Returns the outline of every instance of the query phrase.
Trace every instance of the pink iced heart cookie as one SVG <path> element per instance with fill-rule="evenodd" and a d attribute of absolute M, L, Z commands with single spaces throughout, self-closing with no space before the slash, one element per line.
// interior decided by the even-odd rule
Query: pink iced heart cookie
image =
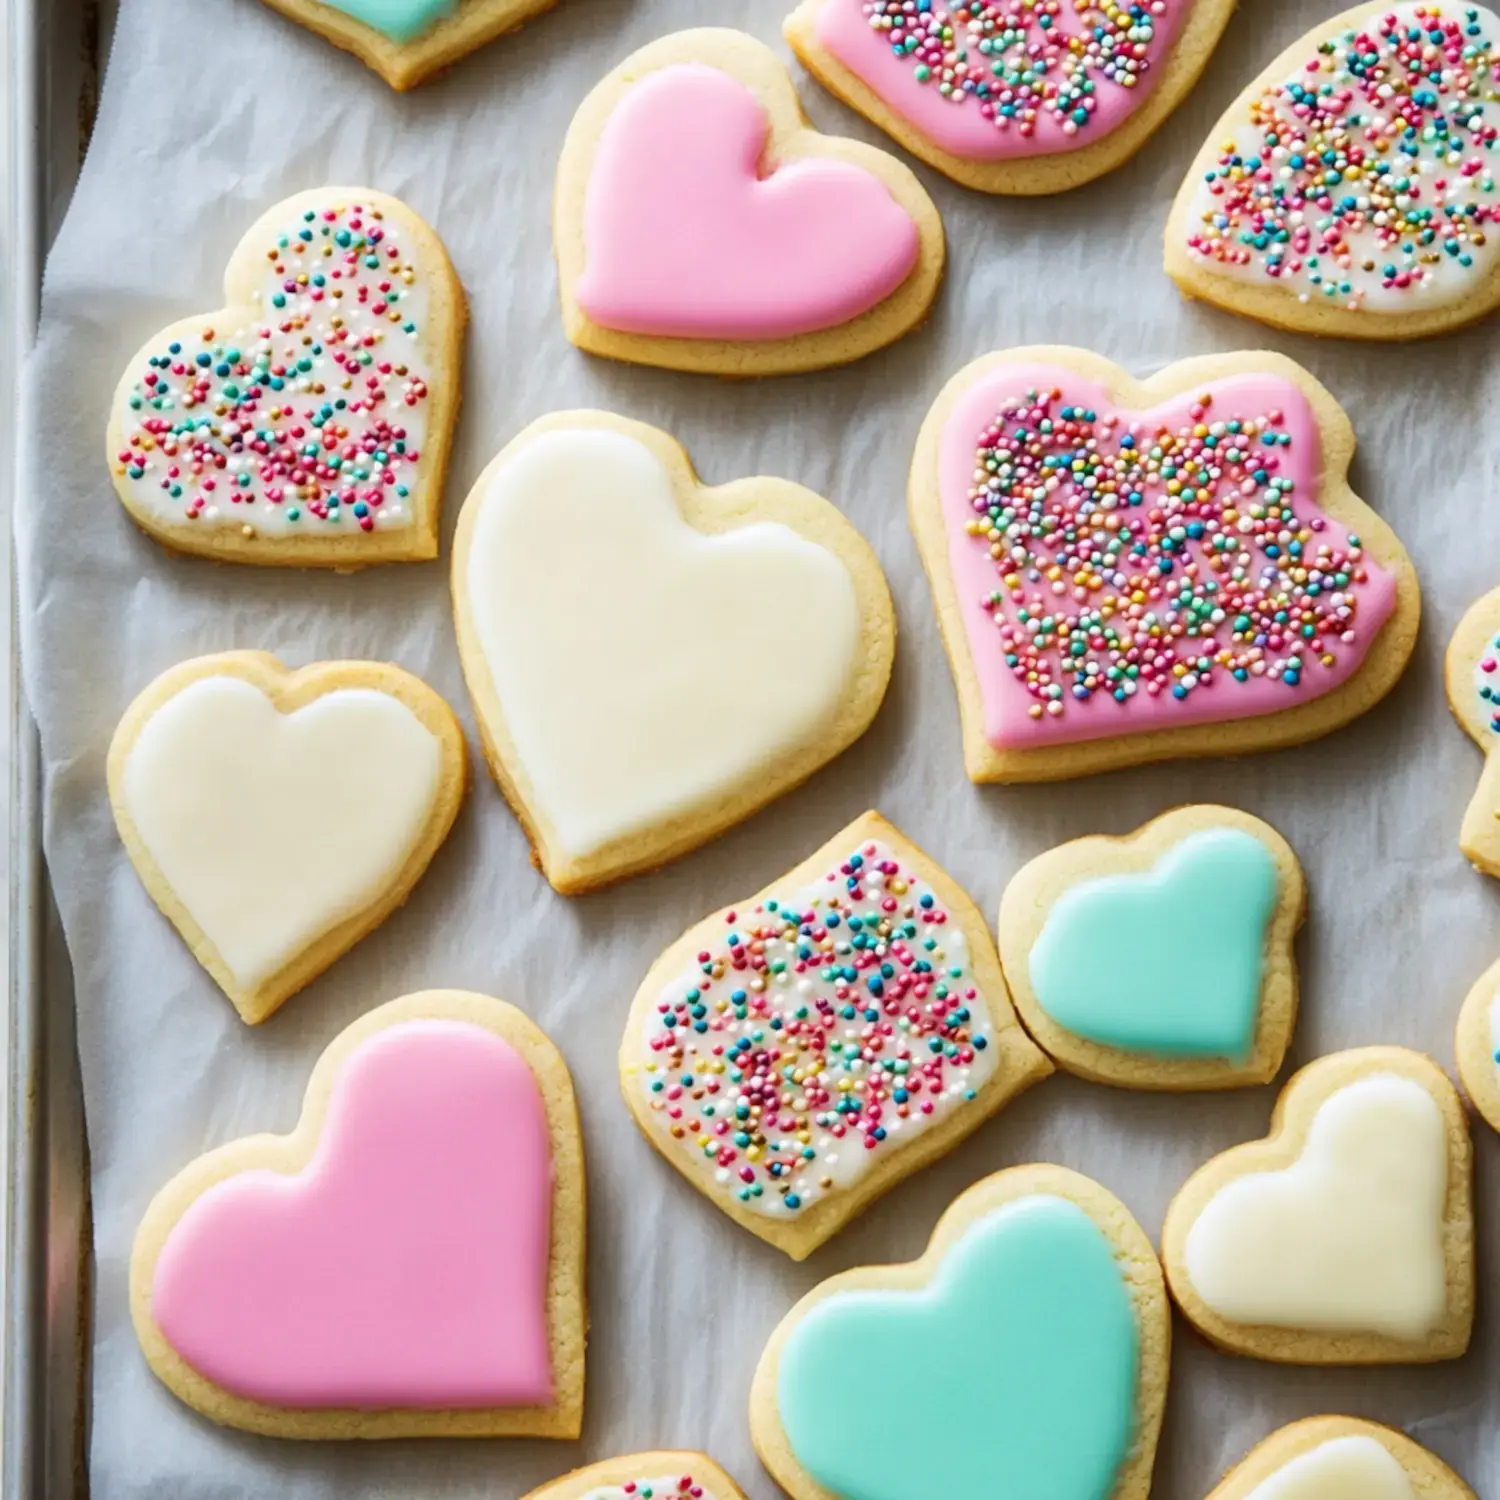
<path fill-rule="evenodd" d="M 225 1425 L 297 1438 L 521 1433 L 576 1437 L 582 1402 L 582 1166 L 571 1084 L 559 1053 L 533 1023 L 503 1002 L 464 992 L 433 991 L 407 997 L 371 1012 L 337 1038 L 314 1070 L 301 1123 L 289 1137 L 247 1137 L 196 1160 L 155 1197 L 138 1234 L 132 1260 L 132 1307 L 138 1336 L 154 1372 L 185 1402 Z"/>
<path fill-rule="evenodd" d="M 851 141 L 821 137 L 807 128 L 785 69 L 767 48 L 736 31 L 698 30 L 667 37 L 630 57 L 589 94 L 571 126 L 559 168 L 555 234 L 565 323 L 572 341 L 593 353 L 671 367 L 756 375 L 819 367 L 857 357 L 894 339 L 925 315 L 941 275 L 944 242 L 936 210 L 909 172 L 886 154 Z"/>
<path fill-rule="evenodd" d="M 1411 653 L 1421 607 L 1414 569 L 1396 536 L 1349 488 L 1346 476 L 1355 441 L 1345 413 L 1322 387 L 1294 363 L 1271 354 L 1221 356 L 1178 363 L 1142 384 L 1086 350 L 1039 348 L 992 354 L 950 380 L 923 424 L 908 493 L 913 529 L 930 578 L 959 691 L 967 769 L 976 782 L 1050 780 L 1151 760 L 1271 748 L 1318 737 L 1366 711 L 1394 685 Z"/>
<path fill-rule="evenodd" d="M 799 58 L 821 83 L 916 155 L 965 186 L 998 194 L 1044 194 L 1072 188 L 1106 173 L 1133 156 L 1187 95 L 1209 60 L 1234 8 L 1234 0 L 1069 0 L 937 0 L 917 6 L 912 0 L 804 0 L 785 22 L 786 37 Z"/>

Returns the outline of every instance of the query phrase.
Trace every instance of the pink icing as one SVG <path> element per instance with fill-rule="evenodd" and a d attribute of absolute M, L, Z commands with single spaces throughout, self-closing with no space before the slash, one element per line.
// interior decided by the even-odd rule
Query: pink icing
<path fill-rule="evenodd" d="M 226 1179 L 198 1198 L 171 1231 L 158 1259 L 153 1288 L 153 1314 L 168 1343 L 194 1368 L 229 1392 L 289 1408 L 466 1408 L 547 1404 L 552 1380 L 546 1305 L 552 1182 L 548 1121 L 536 1079 L 518 1053 L 496 1034 L 467 1023 L 429 1019 L 379 1031 L 347 1060 L 334 1085 L 321 1138 L 309 1165 L 295 1177 L 257 1169 Z"/>
<path fill-rule="evenodd" d="M 1097 141 L 1119 127 L 1147 99 L 1194 0 L 1165 0 L 1146 57 L 1149 66 L 1134 87 L 1126 88 L 1111 80 L 1102 69 L 1089 69 L 1094 109 L 1087 123 L 1070 135 L 1064 120 L 1045 108 L 1036 111 L 1033 133 L 1025 134 L 1016 122 L 1000 130 L 975 97 L 956 103 L 939 91 L 937 76 L 919 83 L 913 58 L 895 56 L 891 42 L 870 26 L 863 0 L 825 0 L 815 23 L 820 44 L 869 87 L 885 103 L 943 151 L 966 160 L 985 162 L 1069 152 Z M 1025 0 L 1010 0 L 989 8 L 1028 27 L 1028 45 L 1035 49 L 1056 48 L 1059 39 L 1087 35 L 1090 20 L 1071 3 L 1045 6 L 1055 23 L 1044 31 L 1036 22 L 1042 7 Z M 961 0 L 932 0 L 950 11 L 961 9 Z"/>
<path fill-rule="evenodd" d="M 1357 579 L 1346 591 L 1355 599 L 1354 639 L 1329 646 L 1333 664 L 1311 663 L 1295 687 L 1270 674 L 1237 682 L 1221 668 L 1184 697 L 1141 691 L 1121 702 L 1102 690 L 1080 702 L 1065 690 L 1060 714 L 1037 713 L 1039 701 L 1007 663 L 995 606 L 984 603 L 1002 588 L 1002 573 L 991 557 L 988 544 L 964 530 L 973 513 L 969 498 L 979 446 L 1007 403 L 1037 391 L 1060 390 L 1057 408 L 1081 406 L 1120 423 L 1100 450 L 1117 454 L 1127 433 L 1137 439 L 1160 430 L 1236 418 L 1242 421 L 1279 414 L 1276 430 L 1291 442 L 1270 452 L 1274 473 L 1293 482 L 1292 501 L 1298 523 L 1315 527 L 1315 545 L 1344 548 L 1351 532 L 1316 506 L 1321 472 L 1321 436 L 1315 415 L 1295 384 L 1269 376 L 1235 376 L 1142 412 L 1115 412 L 1102 387 L 1058 366 L 1000 366 L 964 391 L 942 431 L 939 456 L 941 505 L 948 535 L 949 562 L 981 695 L 986 739 L 997 748 L 1030 748 L 1195 724 L 1236 720 L 1285 710 L 1329 692 L 1357 671 L 1396 604 L 1395 581 L 1365 553 Z M 1050 579 L 1028 576 L 1023 584 L 1050 608 L 1073 609 L 1079 595 L 1064 583 L 1059 593 Z M 1203 546 L 1189 541 L 1178 554 L 1177 580 L 1194 564 L 1202 571 Z M 1003 622 L 1020 627 L 1015 602 L 1005 596 L 997 607 Z M 1172 642 L 1177 652 L 1212 651 L 1207 642 Z M 1147 510 L 1162 503 L 1164 491 L 1154 486 L 1144 496 Z M 1239 497 L 1227 481 L 1217 495 L 1231 505 Z M 1207 416 L 1194 413 L 1205 392 L 1213 397 Z M 1216 629 L 1214 645 L 1224 645 L 1230 634 L 1228 625 Z M 1252 571 L 1265 564 L 1255 555 Z M 1163 609 L 1159 596 L 1148 607 Z"/>
<path fill-rule="evenodd" d="M 597 325 L 624 332 L 673 337 L 769 340 L 813 332 L 845 323 L 891 296 L 916 266 L 920 246 L 916 224 L 877 177 L 851 164 L 825 159 L 801 160 L 761 172 L 770 127 L 766 111 L 746 85 L 711 67 L 691 63 L 659 70 L 632 87 L 608 119 L 594 161 L 585 203 L 585 268 L 577 284 L 577 302 Z"/>

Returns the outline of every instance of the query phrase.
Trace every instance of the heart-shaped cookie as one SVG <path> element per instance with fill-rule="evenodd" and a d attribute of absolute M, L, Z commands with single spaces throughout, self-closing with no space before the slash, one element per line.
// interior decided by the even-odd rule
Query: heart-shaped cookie
<path fill-rule="evenodd" d="M 396 199 L 369 189 L 329 187 L 303 192 L 272 207 L 241 239 L 225 270 L 223 308 L 176 322 L 153 337 L 129 362 L 115 392 L 106 439 L 111 478 L 127 512 L 143 530 L 172 550 L 245 563 L 354 569 L 373 563 L 436 557 L 443 481 L 458 402 L 465 297 L 440 239 L 414 212 Z"/>
<path fill-rule="evenodd" d="M 939 1221 L 926 1254 L 908 1265 L 855 1269 L 833 1277 L 806 1295 L 778 1325 L 758 1365 L 751 1392 L 751 1434 L 763 1462 L 792 1500 L 909 1500 L 918 1473 L 921 1493 L 935 1496 L 1048 1494 L 1062 1500 L 1143 1500 L 1149 1488 L 1168 1374 L 1170 1321 L 1161 1271 L 1149 1242 L 1124 1205 L 1094 1182 L 1059 1166 L 1025 1166 L 988 1176 L 958 1198 Z"/>
<path fill-rule="evenodd" d="M 1468 1346 L 1474 1308 L 1471 1148 L 1463 1106 L 1445 1074 L 1427 1057 L 1399 1047 L 1372 1047 L 1325 1056 L 1294 1075 L 1278 1101 L 1269 1137 L 1217 1155 L 1189 1179 L 1170 1205 L 1162 1233 L 1163 1258 L 1172 1294 L 1187 1318 L 1211 1341 L 1230 1352 L 1303 1365 L 1423 1362 L 1460 1357 Z"/>
<path fill-rule="evenodd" d="M 1191 90 L 1210 58 L 1234 10 L 1234 0 L 1162 0 L 1150 5 L 1084 0 L 1069 6 L 1018 6 L 1005 0 L 860 0 L 803 0 L 783 27 L 793 51 L 819 82 L 921 159 L 967 187 L 990 193 L 1029 195 L 1062 191 L 1092 180 L 1133 157 Z"/>
<path fill-rule="evenodd" d="M 1346 1416 L 1318 1416 L 1293 1423 L 1272 1433 L 1230 1471 L 1212 1493 L 1208 1500 L 1475 1500 L 1472 1490 L 1444 1462 L 1400 1432 L 1377 1423 Z"/>
<path fill-rule="evenodd" d="M 389 664 L 330 661 L 292 672 L 266 652 L 243 651 L 192 659 L 160 676 L 135 699 L 115 731 L 108 757 L 109 792 L 120 836 L 147 891 L 247 1022 L 261 1022 L 401 905 L 446 837 L 465 792 L 468 762 L 461 732 L 450 707 L 422 681 Z"/>
<path fill-rule="evenodd" d="M 137 1234 L 131 1261 L 131 1307 L 137 1335 L 152 1370 L 181 1400 L 223 1425 L 284 1437 L 329 1438 L 519 1434 L 576 1438 L 581 1423 L 584 1355 L 584 1179 L 577 1114 L 566 1064 L 548 1038 L 518 1010 L 490 997 L 458 991 L 427 991 L 382 1005 L 339 1034 L 314 1068 L 300 1122 L 290 1136 L 253 1135 L 199 1157 L 155 1195 Z"/>
<path fill-rule="evenodd" d="M 1500 305 L 1500 15 L 1469 0 L 1376 0 L 1324 21 L 1277 58 L 1229 107 L 1197 156 L 1175 200 L 1165 234 L 1165 267 L 1185 294 L 1278 327 L 1346 338 L 1407 339 L 1441 333 L 1484 316 Z"/>
<path fill-rule="evenodd" d="M 411 89 L 486 42 L 524 25 L 528 20 L 551 8 L 557 0 L 265 0 L 266 4 L 359 58 L 398 92 Z"/>
<path fill-rule="evenodd" d="M 1445 658 L 1445 685 L 1449 705 L 1458 722 L 1484 752 L 1485 763 L 1481 778 L 1464 814 L 1459 833 L 1459 847 L 1476 868 L 1500 879 L 1500 754 L 1495 753 L 1500 747 L 1500 587 L 1482 596 L 1464 614 L 1450 641 Z"/>
<path fill-rule="evenodd" d="M 523 1500 L 744 1500 L 743 1494 L 728 1475 L 706 1455 L 698 1452 L 656 1451 L 610 1459 L 584 1467 L 531 1491 Z"/>
<path fill-rule="evenodd" d="M 1175 364 L 1142 383 L 1088 351 L 1043 346 L 990 355 L 966 367 L 946 385 L 922 426 L 910 475 L 909 510 L 958 687 L 966 768 L 976 782 L 1054 780 L 1145 761 L 1281 747 L 1325 734 L 1367 710 L 1394 685 L 1412 651 L 1421 607 L 1415 572 L 1398 539 L 1347 486 L 1354 439 L 1348 420 L 1328 392 L 1292 361 L 1267 353 L 1214 356 Z"/>
<path fill-rule="evenodd" d="M 694 925 L 655 962 L 635 996 L 620 1051 L 624 1096 L 648 1141 L 703 1194 L 743 1227 L 800 1261 L 899 1180 L 953 1147 L 1011 1099 L 1052 1070 L 1017 1022 L 985 923 L 963 890 L 876 812 L 862 816 L 774 884 Z M 774 1074 L 800 1081 L 789 1093 L 767 1088 Z"/>
<path fill-rule="evenodd" d="M 1294 851 L 1269 824 L 1231 808 L 1195 804 L 1161 816 L 1126 838 L 1088 837 L 1059 846 L 1028 863 L 1011 879 L 1001 903 L 998 926 L 1001 960 L 1020 1016 L 1032 1035 L 1063 1069 L 1096 1081 L 1143 1088 L 1185 1089 L 1234 1087 L 1268 1082 L 1279 1069 L 1292 1033 L 1297 1007 L 1297 980 L 1292 940 L 1305 912 L 1304 880 Z"/>
<path fill-rule="evenodd" d="M 564 323 L 569 339 L 588 352 L 638 363 L 732 375 L 766 375 L 818 368 L 858 358 L 897 339 L 925 317 L 941 280 L 945 250 L 939 214 L 911 172 L 888 154 L 852 140 L 823 136 L 809 129 L 784 66 L 764 44 L 731 29 L 700 29 L 666 37 L 632 55 L 590 92 L 570 126 L 559 165 L 553 222 Z"/>
<path fill-rule="evenodd" d="M 721 832 L 802 781 L 863 733 L 884 695 L 894 650 L 894 619 L 888 590 L 873 551 L 829 502 L 787 481 L 753 477 L 710 489 L 700 485 L 681 446 L 654 428 L 596 411 L 544 417 L 517 436 L 482 473 L 462 508 L 453 551 L 453 594 L 460 655 L 491 769 L 528 833 L 543 871 L 557 890 L 573 894 L 663 864 Z"/>
<path fill-rule="evenodd" d="M 1461 1009 L 1456 1032 L 1456 1060 L 1463 1089 L 1476 1110 L 1494 1130 L 1500 1131 L 1500 962 L 1491 965 L 1468 992 Z"/>

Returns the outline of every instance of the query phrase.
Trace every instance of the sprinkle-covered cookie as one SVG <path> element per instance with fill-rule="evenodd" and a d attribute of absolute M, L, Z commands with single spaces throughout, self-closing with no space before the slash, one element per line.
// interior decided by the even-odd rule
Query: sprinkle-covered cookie
<path fill-rule="evenodd" d="M 235 651 L 191 659 L 157 678 L 132 702 L 112 738 L 107 765 L 110 800 L 124 847 L 150 895 L 247 1023 L 263 1021 L 402 904 L 447 836 L 468 784 L 467 755 L 460 727 L 449 706 L 428 686 L 392 664 L 330 661 L 292 671 L 266 652 Z"/>
<path fill-rule="evenodd" d="M 1440 333 L 1487 315 L 1500 300 L 1500 15 L 1469 0 L 1384 0 L 1359 6 L 1323 23 L 1280 56 L 1227 110 L 1196 159 L 1176 199 L 1166 230 L 1166 268 L 1185 293 L 1274 326 L 1350 338 L 1405 339 Z"/>
<path fill-rule="evenodd" d="M 543 417 L 514 438 L 479 476 L 458 520 L 452 578 L 459 649 L 491 771 L 524 826 L 547 879 L 561 892 L 575 894 L 665 863 L 709 839 L 799 783 L 864 733 L 884 694 L 893 659 L 895 622 L 889 592 L 874 553 L 831 503 L 793 483 L 759 476 L 705 488 L 678 443 L 654 428 L 598 411 Z"/>
<path fill-rule="evenodd" d="M 359 58 L 397 91 L 409 90 L 490 40 L 518 28 L 555 4 L 557 0 L 265 0 L 266 4 Z"/>
<path fill-rule="evenodd" d="M 938 211 L 911 172 L 889 154 L 853 140 L 822 135 L 809 128 L 784 64 L 764 44 L 738 31 L 705 28 L 667 36 L 633 54 L 602 80 L 580 106 L 563 145 L 554 204 L 554 231 L 564 325 L 570 340 L 591 353 L 633 362 L 742 377 L 822 368 L 856 359 L 897 339 L 925 318 L 941 279 L 946 249 Z"/>
<path fill-rule="evenodd" d="M 1001 961 L 1022 1023 L 1061 1068 L 1096 1081 L 1138 1088 L 1187 1089 L 1237 1087 L 1268 1082 L 1278 1072 L 1290 1041 L 1297 1011 L 1297 976 L 1292 940 L 1305 912 L 1304 880 L 1294 851 L 1276 831 L 1257 818 L 1228 807 L 1193 805 L 1165 814 L 1125 838 L 1089 837 L 1066 843 L 1032 860 L 1011 879 L 1001 903 L 998 926 Z"/>
<path fill-rule="evenodd" d="M 1231 0 L 875 0 L 804 0 L 785 22 L 785 36 L 803 64 L 823 85 L 920 158 L 965 186 L 992 193 L 1045 194 L 1072 188 L 1106 173 L 1133 156 L 1181 102 L 1205 68 L 1235 7 Z"/>
<path fill-rule="evenodd" d="M 1172 1295 L 1189 1321 L 1214 1343 L 1230 1352 L 1296 1364 L 1415 1363 L 1457 1358 L 1468 1348 L 1475 1301 L 1470 1139 L 1462 1103 L 1445 1074 L 1428 1057 L 1396 1047 L 1372 1047 L 1325 1056 L 1294 1075 L 1280 1096 L 1268 1138 L 1234 1148 L 1212 1159 L 1188 1180 L 1168 1209 L 1162 1235 L 1163 1259 Z"/>
<path fill-rule="evenodd" d="M 523 1500 L 744 1500 L 743 1494 L 726 1473 L 704 1454 L 695 1452 L 658 1451 L 613 1458 L 581 1468 L 531 1491 Z"/>
<path fill-rule="evenodd" d="M 240 240 L 225 271 L 223 308 L 178 321 L 156 335 L 129 361 L 115 394 L 106 440 L 111 477 L 128 514 L 142 529 L 171 549 L 226 561 L 353 570 L 377 562 L 426 560 L 436 555 L 444 475 L 456 415 L 465 297 L 437 234 L 402 202 L 365 188 L 320 188 L 292 197 L 269 210 Z"/>
<path fill-rule="evenodd" d="M 1485 754 L 1485 762 L 1479 783 L 1465 811 L 1459 830 L 1459 848 L 1476 868 L 1500 879 L 1500 754 L 1495 753 L 1500 747 L 1500 587 L 1481 597 L 1466 611 L 1449 643 L 1445 659 L 1445 685 L 1449 705 L 1458 722 Z"/>
<path fill-rule="evenodd" d="M 1044 346 L 986 356 L 949 381 L 923 423 L 912 465 L 908 506 L 958 687 L 966 768 L 976 782 L 1053 780 L 1144 761 L 1272 748 L 1318 737 L 1366 711 L 1394 685 L 1413 649 L 1421 605 L 1415 572 L 1397 537 L 1350 489 L 1346 477 L 1355 442 L 1347 417 L 1327 391 L 1293 362 L 1269 353 L 1214 356 L 1173 365 L 1142 383 L 1088 351 Z"/>
<path fill-rule="evenodd" d="M 1010 1099 L 1051 1070 L 1016 1021 L 983 919 L 950 878 L 878 814 L 869 812 L 767 889 L 696 924 L 655 962 L 634 999 L 619 1057 L 624 1096 L 649 1142 L 689 1181 L 740 1225 L 800 1260 L 901 1179 L 955 1145 Z"/>
<path fill-rule="evenodd" d="M 1167 1382 L 1171 1322 L 1160 1267 L 1146 1237 L 1125 1206 L 1099 1185 L 1065 1168 L 1039 1165 L 1013 1168 L 985 1178 L 958 1198 L 939 1221 L 925 1255 L 908 1265 L 857 1268 L 827 1280 L 804 1297 L 778 1325 L 757 1367 L 749 1402 L 752 1438 L 764 1464 L 792 1500 L 911 1500 L 914 1475 L 921 1475 L 920 1493 L 933 1496 L 1052 1495 L 1088 1500 L 1143 1500 L 1149 1489 Z"/>
<path fill-rule="evenodd" d="M 577 1438 L 582 1418 L 584 1350 L 584 1178 L 577 1113 L 567 1068 L 555 1047 L 527 1016 L 499 1000 L 462 991 L 428 991 L 378 1006 L 337 1036 L 313 1070 L 300 1122 L 289 1136 L 255 1135 L 221 1147 L 190 1163 L 155 1196 L 136 1235 L 130 1269 L 131 1309 L 137 1336 L 152 1370 L 178 1398 L 220 1424 L 274 1436 L 317 1439 L 505 1435 Z"/>

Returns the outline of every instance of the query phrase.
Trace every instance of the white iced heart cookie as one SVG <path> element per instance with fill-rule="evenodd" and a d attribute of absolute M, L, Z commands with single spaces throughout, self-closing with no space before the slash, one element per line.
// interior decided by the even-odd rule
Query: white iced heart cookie
<path fill-rule="evenodd" d="M 1313 1416 L 1280 1428 L 1257 1445 L 1214 1489 L 1208 1500 L 1474 1500 L 1472 1490 L 1445 1463 L 1400 1432 L 1380 1424 L 1346 1416 Z"/>
<path fill-rule="evenodd" d="M 1233 1352 L 1293 1363 L 1420 1362 L 1457 1357 L 1468 1347 L 1474 1302 L 1471 1148 L 1463 1108 L 1449 1079 L 1428 1057 L 1398 1047 L 1374 1047 L 1326 1056 L 1294 1075 L 1279 1100 L 1268 1138 L 1232 1149 L 1206 1163 L 1182 1188 L 1168 1210 L 1162 1240 L 1169 1285 L 1184 1314 L 1211 1341 Z"/>
<path fill-rule="evenodd" d="M 528 426 L 483 472 L 462 508 L 453 556 L 454 607 L 460 654 L 492 772 L 525 828 L 547 879 L 565 894 L 587 890 L 664 863 L 707 840 L 805 779 L 864 732 L 884 695 L 894 650 L 894 620 L 888 589 L 873 552 L 829 502 L 787 481 L 753 477 L 710 489 L 700 485 L 681 446 L 656 429 L 600 412 L 557 413 Z"/>
<path fill-rule="evenodd" d="M 163 674 L 135 699 L 116 729 L 108 757 L 108 786 L 120 836 L 150 895 L 248 1023 L 262 1021 L 402 904 L 449 831 L 463 796 L 467 771 L 462 734 L 448 705 L 421 681 L 391 665 L 333 661 L 290 672 L 268 653 L 246 651 L 195 658 Z"/>
<path fill-rule="evenodd" d="M 467 303 L 438 235 L 403 203 L 370 189 L 328 187 L 297 194 L 268 210 L 239 241 L 224 274 L 224 307 L 174 323 L 153 337 L 128 363 L 115 392 L 106 438 L 110 472 L 120 499 L 136 524 L 168 548 L 225 561 L 352 570 L 373 563 L 436 557 L 443 481 L 459 399 L 459 368 Z"/>
<path fill-rule="evenodd" d="M 1283 53 L 1234 102 L 1214 127 L 1177 195 L 1165 232 L 1165 267 L 1185 294 L 1285 329 L 1351 338 L 1406 339 L 1441 333 L 1483 317 L 1500 303 L 1500 15 L 1469 0 L 1376 0 L 1326 20 Z"/>

